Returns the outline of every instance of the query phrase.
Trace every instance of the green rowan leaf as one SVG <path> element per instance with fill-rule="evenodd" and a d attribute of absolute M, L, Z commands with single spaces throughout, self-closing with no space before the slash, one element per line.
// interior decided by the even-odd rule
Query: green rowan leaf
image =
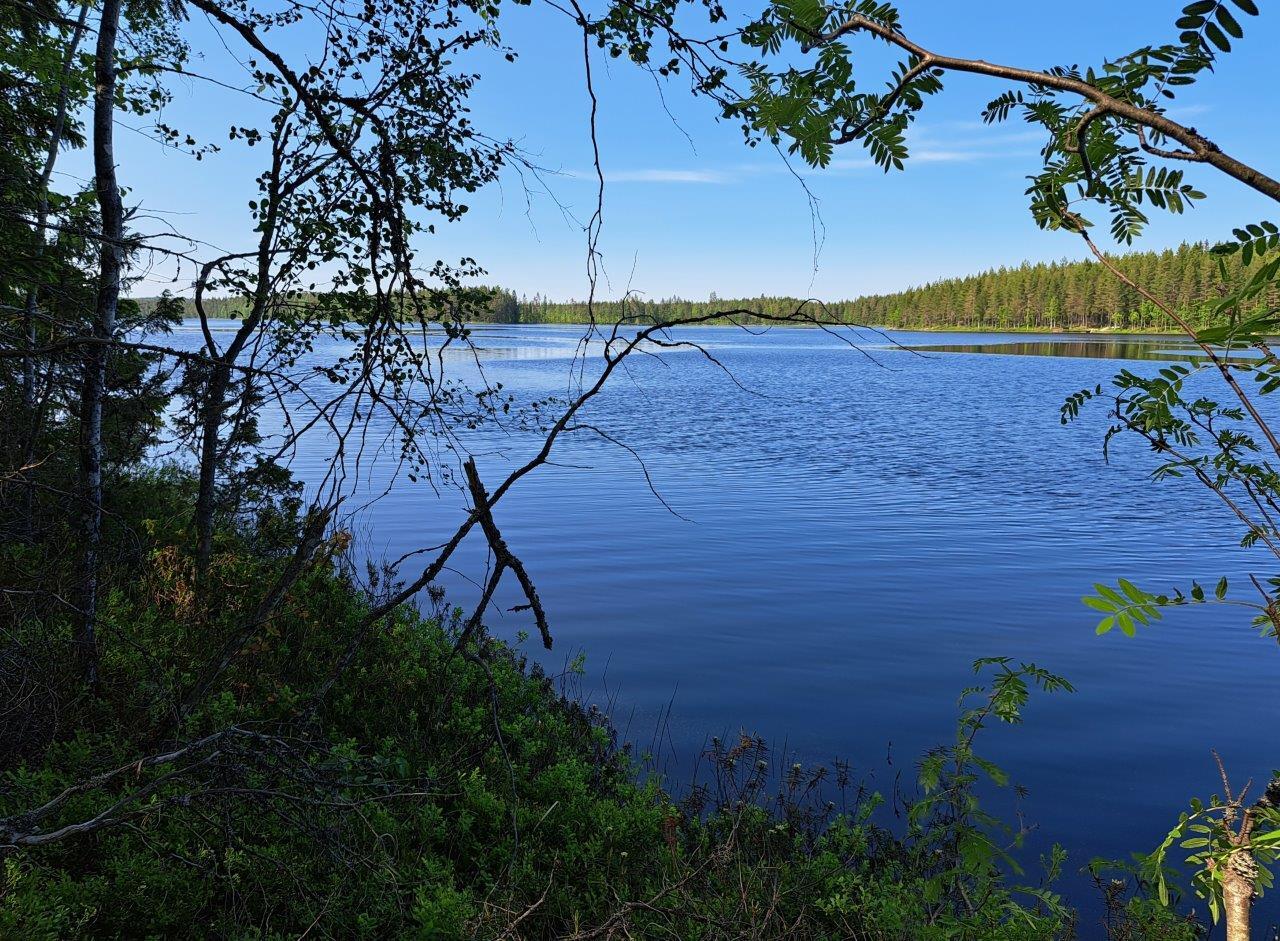
<path fill-rule="evenodd" d="M 1223 52 L 1231 52 L 1231 47 L 1230 42 L 1220 28 L 1214 23 L 1206 23 L 1204 28 L 1205 34 L 1208 38 L 1217 48 Z"/>
<path fill-rule="evenodd" d="M 1216 17 L 1222 29 L 1232 36 L 1238 39 L 1243 38 L 1243 30 L 1230 12 L 1229 8 L 1224 3 L 1217 8 Z"/>

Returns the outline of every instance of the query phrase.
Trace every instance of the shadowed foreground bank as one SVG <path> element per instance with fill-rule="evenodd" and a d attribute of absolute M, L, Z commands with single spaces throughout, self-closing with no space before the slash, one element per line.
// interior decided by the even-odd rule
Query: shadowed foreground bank
<path fill-rule="evenodd" d="M 602 715 L 576 701 L 511 649 L 489 638 L 456 646 L 462 624 L 437 595 L 427 616 L 402 608 L 352 644 L 371 597 L 387 589 L 371 574 L 362 590 L 345 560 L 346 534 L 331 535 L 253 645 L 220 673 L 174 732 L 175 697 L 197 665 L 215 660 L 253 619 L 245 586 L 269 584 L 286 565 L 302 524 L 285 504 L 267 502 L 238 528 L 221 530 L 209 574 L 222 605 L 213 612 L 195 603 L 195 565 L 183 546 L 191 480 L 173 471 L 125 479 L 111 509 L 112 545 L 122 546 L 108 569 L 102 624 L 111 637 L 97 697 L 85 691 L 68 665 L 73 626 L 53 595 L 27 601 L 4 647 L 4 774 L 0 788 L 0 842 L 5 843 L 0 936 L 34 938 L 200 935 L 233 938 L 338 937 L 500 938 L 1057 938 L 1098 936 L 1094 926 L 1079 926 L 1039 871 L 1016 877 L 1002 850 L 1018 840 L 978 804 L 979 781 L 991 771 L 976 755 L 951 746 L 926 757 L 911 801 L 892 800 L 910 823 L 887 830 L 882 798 L 861 790 L 847 769 L 777 768 L 762 741 L 712 744 L 707 778 L 672 795 L 647 776 Z M 1192 939 L 1194 924 L 1110 881 L 1113 938 Z M 61 585 L 71 575 L 55 529 L 39 543 L 8 540 L 0 550 L 5 584 Z M 1022 703 L 1039 678 L 1004 664 L 961 719 L 961 732 Z"/>

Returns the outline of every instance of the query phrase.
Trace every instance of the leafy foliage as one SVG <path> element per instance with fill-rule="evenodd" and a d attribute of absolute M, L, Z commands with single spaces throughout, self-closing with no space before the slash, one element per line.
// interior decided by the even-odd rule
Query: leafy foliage
<path fill-rule="evenodd" d="M 1156 606 L 1161 603 L 1158 598 L 1143 591 L 1125 579 L 1119 579 L 1119 591 L 1103 584 L 1094 585 L 1097 595 L 1084 597 L 1085 604 L 1107 615 L 1098 623 L 1096 630 L 1097 634 L 1104 634 L 1117 627 L 1127 636 L 1132 637 L 1136 634 L 1135 623 L 1145 626 L 1162 617 Z"/>
<path fill-rule="evenodd" d="M 1072 915 L 1045 885 L 1016 890 L 1003 875 L 1021 838 L 978 800 L 981 780 L 1007 786 L 1008 776 L 975 751 L 976 737 L 989 719 L 1016 724 L 1033 690 L 1070 689 L 1066 682 L 1032 665 L 992 659 L 976 665 L 994 674 L 961 714 L 955 744 L 924 759 L 907 833 L 897 837 L 875 820 L 883 800 L 860 786 L 847 767 L 807 768 L 779 760 L 755 737 L 711 745 L 708 777 L 672 796 L 617 739 L 605 716 L 579 703 L 515 651 L 485 638 L 458 650 L 461 621 L 439 598 L 427 618 L 404 609 L 383 621 L 321 704 L 312 699 L 370 604 L 343 560 L 343 539 L 330 541 L 324 559 L 293 588 L 263 641 L 226 673 L 190 722 L 215 744 L 150 765 L 135 760 L 171 707 L 166 690 L 237 631 L 253 599 L 233 586 L 270 581 L 287 559 L 298 521 L 285 507 L 265 508 L 256 522 L 220 534 L 210 573 L 226 603 L 215 613 L 198 605 L 192 559 L 181 547 L 192 480 L 175 470 L 119 482 L 114 517 L 142 535 L 137 558 L 114 573 L 103 620 L 120 641 L 107 648 L 102 700 L 63 697 L 62 652 L 71 631 L 64 615 L 27 620 L 14 638 L 27 688 L 48 691 L 8 705 L 10 727 L 34 730 L 21 755 L 8 756 L 0 782 L 0 826 L 9 841 L 47 801 L 39 833 L 121 811 L 119 822 L 92 835 L 7 854 L 0 934 L 36 938 L 182 934 L 196 925 L 210 937 L 284 936 L 498 938 L 516 926 L 524 938 L 565 938 L 621 924 L 635 937 L 844 937 L 1029 941 L 1060 937 Z M 0 557 L 5 573 L 34 563 L 30 552 L 7 542 Z M 126 773 L 95 779 L 117 765 Z"/>
<path fill-rule="evenodd" d="M 920 798 L 910 805 L 908 819 L 914 837 L 926 853 L 943 861 L 926 887 L 929 900 L 949 899 L 959 912 L 964 912 L 963 900 L 986 896 L 1004 869 L 1022 875 L 1014 851 L 1022 845 L 1026 830 L 1015 830 L 984 806 L 979 796 L 983 782 L 1002 789 L 1011 787 L 1008 772 L 976 751 L 976 739 L 992 719 L 1005 724 L 1018 724 L 1034 688 L 1046 692 L 1073 692 L 1073 686 L 1063 678 L 1031 663 L 1014 664 L 1009 658 L 988 658 L 974 662 L 975 673 L 989 669 L 994 675 L 989 684 L 970 687 L 964 691 L 953 744 L 932 749 L 921 761 L 919 772 Z M 1049 891 L 1027 890 L 1050 910 L 1061 916 L 1067 914 L 1059 899 Z M 1060 866 L 1060 848 L 1055 848 L 1051 871 Z"/>
<path fill-rule="evenodd" d="M 1136 435 L 1161 459 L 1151 472 L 1154 480 L 1191 479 L 1208 488 L 1242 526 L 1241 545 L 1261 549 L 1276 559 L 1280 541 L 1271 510 L 1280 498 L 1280 481 L 1265 420 L 1239 402 L 1219 402 L 1203 387 L 1222 372 L 1212 361 L 1198 359 L 1161 368 L 1155 375 L 1143 376 L 1127 368 L 1112 377 L 1112 394 L 1104 397 L 1101 385 L 1069 395 L 1061 410 L 1064 424 L 1077 418 L 1083 405 L 1096 399 L 1109 400 L 1112 421 L 1104 440 L 1104 454 L 1108 454 L 1117 438 Z M 1231 604 L 1252 611 L 1253 624 L 1267 637 L 1276 637 L 1280 600 L 1280 581 L 1275 577 L 1251 578 L 1254 598 L 1228 597 L 1229 585 L 1225 577 L 1218 581 L 1211 596 L 1195 581 L 1187 593 L 1153 594 L 1121 579 L 1118 589 L 1096 584 L 1096 594 L 1085 598 L 1085 603 L 1105 615 L 1096 628 L 1102 634 L 1115 627 L 1132 637 L 1137 627 L 1160 619 L 1159 607 L 1210 602 Z M 1228 351 L 1235 343 L 1249 343 L 1262 350 L 1262 357 L 1232 358 L 1227 367 L 1232 377 L 1253 375 L 1255 395 L 1268 396 L 1280 390 L 1280 380 L 1266 340 L 1251 333 L 1265 320 L 1258 318 L 1222 330 L 1202 331 L 1199 336 L 1206 344 L 1220 339 Z"/>
<path fill-rule="evenodd" d="M 1166 860 L 1175 847 L 1190 851 L 1184 861 L 1193 871 L 1192 885 L 1196 894 L 1207 901 L 1214 922 L 1221 920 L 1225 880 L 1234 867 L 1248 867 L 1256 895 L 1260 896 L 1274 884 L 1272 868 L 1280 855 L 1280 807 L 1268 798 L 1246 809 L 1232 796 L 1213 795 L 1207 803 L 1199 799 L 1192 799 L 1189 811 L 1181 812 L 1178 822 L 1152 854 L 1145 858 L 1144 865 L 1161 901 L 1168 905 L 1172 894 L 1171 883 L 1174 877 Z M 1247 819 L 1243 826 L 1232 828 L 1242 815 Z"/>
<path fill-rule="evenodd" d="M 1280 248 L 1280 228 L 1268 221 L 1264 220 L 1259 223 L 1251 223 L 1242 228 L 1233 229 L 1234 240 L 1220 243 L 1212 248 L 1215 253 L 1223 255 L 1233 255 L 1238 251 L 1241 255 L 1242 263 L 1247 267 L 1255 257 Z"/>

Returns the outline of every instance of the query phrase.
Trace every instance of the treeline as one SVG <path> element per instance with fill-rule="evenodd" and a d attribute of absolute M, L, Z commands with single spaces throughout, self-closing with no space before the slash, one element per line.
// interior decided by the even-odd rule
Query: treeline
<path fill-rule="evenodd" d="M 1078 330 L 1084 329 L 1161 330 L 1175 327 L 1157 307 L 1096 262 L 1061 261 L 995 268 L 967 277 L 944 279 L 896 293 L 865 296 L 850 300 L 828 301 L 809 309 L 842 321 L 900 328 Z M 1113 257 L 1124 275 L 1195 323 L 1207 322 L 1208 302 L 1242 279 L 1239 256 L 1225 258 L 1228 278 L 1224 286 L 1218 259 L 1204 243 L 1190 243 L 1159 252 L 1138 252 Z M 718 298 L 713 295 L 705 302 L 673 298 L 656 301 L 595 302 L 596 320 L 613 321 L 625 316 L 644 320 L 691 316 L 720 310 L 743 309 L 759 314 L 784 315 L 795 310 L 803 301 L 794 297 Z M 586 301 L 555 302 L 537 295 L 519 300 L 517 314 L 520 323 L 576 323 L 589 319 Z M 1266 298 L 1273 306 L 1280 298 Z"/>
<path fill-rule="evenodd" d="M 941 280 L 899 293 L 864 297 L 848 306 L 849 319 L 864 323 L 900 327 L 1061 330 L 1102 329 L 1131 330 L 1166 330 L 1177 326 L 1152 303 L 1097 262 L 1058 262 L 998 268 L 962 278 Z M 1196 325 L 1207 325 L 1211 302 L 1244 281 L 1239 255 L 1222 258 L 1211 253 L 1205 243 L 1185 243 L 1174 249 L 1112 256 L 1117 268 L 1129 279 Z M 1277 296 L 1258 300 L 1274 305 Z M 1219 265 L 1225 265 L 1227 278 L 1223 279 Z"/>
<path fill-rule="evenodd" d="M 736 319 L 750 322 L 754 316 L 786 316 L 806 304 L 807 313 L 847 322 L 906 329 L 1031 330 L 1169 330 L 1177 326 L 1153 304 L 1097 262 L 1064 261 L 996 268 L 961 278 L 943 279 L 900 292 L 833 301 L 807 301 L 793 297 L 718 298 L 714 293 L 706 300 L 632 298 L 588 304 L 585 300 L 556 301 L 539 294 L 518 296 L 506 288 L 485 287 L 466 289 L 467 320 L 485 323 L 576 324 L 594 320 L 611 323 L 624 319 L 637 322 L 704 316 L 724 311 L 748 311 Z M 1185 243 L 1174 249 L 1113 256 L 1118 268 L 1134 282 L 1199 326 L 1208 324 L 1210 302 L 1243 279 L 1239 255 L 1223 258 L 1228 280 L 1222 280 L 1219 256 L 1212 254 L 1205 243 Z M 244 300 L 224 297 L 204 300 L 209 316 L 237 318 L 243 315 Z M 1280 304 L 1280 293 L 1273 289 L 1271 296 L 1258 301 L 1273 306 Z M 157 300 L 143 299 L 144 313 Z"/>
<path fill-rule="evenodd" d="M 480 286 L 450 291 L 451 301 L 441 306 L 441 319 L 451 319 L 455 313 L 465 310 L 466 319 L 476 322 L 503 323 L 517 323 L 520 319 L 520 305 L 515 293 L 501 288 Z M 243 319 L 248 308 L 249 301 L 244 296 L 206 296 L 202 301 L 205 312 L 210 318 L 231 319 Z M 148 313 L 160 303 L 160 297 L 138 298 L 138 303 L 143 313 Z M 191 299 L 179 298 L 185 317 L 195 317 L 195 310 Z M 310 294 L 290 299 L 292 304 L 307 303 Z"/>

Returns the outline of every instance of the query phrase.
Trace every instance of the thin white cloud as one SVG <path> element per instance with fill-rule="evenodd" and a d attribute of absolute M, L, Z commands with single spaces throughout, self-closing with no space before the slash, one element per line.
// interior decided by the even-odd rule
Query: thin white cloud
<path fill-rule="evenodd" d="M 911 159 L 918 162 L 931 163 L 965 162 L 984 158 L 988 155 L 978 151 L 968 150 L 953 150 L 925 147 L 911 151 Z"/>
<path fill-rule="evenodd" d="M 757 177 L 791 172 L 782 161 L 756 163 L 742 163 L 725 166 L 706 168 L 645 168 L 618 170 L 604 170 L 604 176 L 606 184 L 623 183 L 656 183 L 717 185 L 738 183 Z M 595 183 L 597 173 L 593 170 L 562 171 L 558 176 L 584 182 Z"/>
<path fill-rule="evenodd" d="M 1037 131 L 1003 131 L 977 125 L 964 128 L 974 133 L 936 133 L 923 129 L 913 134 L 910 146 L 911 160 L 918 163 L 952 163 L 995 160 L 1010 157 L 1025 157 L 1032 152 L 1016 145 L 1039 139 L 1044 135 Z M 719 185 L 738 183 L 757 176 L 789 172 L 785 164 L 778 161 L 716 168 L 644 168 L 604 171 L 605 181 L 609 184 L 633 183 Z M 851 146 L 842 149 L 851 156 L 836 156 L 827 167 L 832 171 L 858 171 L 874 168 L 875 164 L 857 148 Z M 594 181 L 596 173 L 592 170 L 563 173 L 571 179 Z M 808 167 L 796 166 L 801 173 L 811 172 Z"/>
<path fill-rule="evenodd" d="M 841 157 L 831 159 L 827 169 L 836 171 L 849 170 L 860 170 L 874 168 L 875 164 L 870 158 L 860 157 L 845 158 Z"/>
<path fill-rule="evenodd" d="M 918 148 L 931 148 L 950 151 L 961 151 L 1002 149 L 1012 144 L 1043 141 L 1047 132 L 1039 127 L 997 126 L 973 124 L 946 131 L 934 126 L 922 126 L 911 133 L 909 143 Z"/>
<path fill-rule="evenodd" d="M 937 127 L 923 127 L 913 132 L 908 142 L 910 163 L 958 163 L 999 160 L 1012 157 L 1023 158 L 1034 155 L 1034 150 L 1027 148 L 1025 144 L 1043 139 L 1043 132 L 1034 130 L 1003 131 L 975 123 L 947 122 L 955 130 L 940 133 Z M 877 168 L 874 162 L 859 151 L 849 150 L 850 156 L 837 156 L 830 162 L 829 169 L 836 171 L 859 171 Z"/>
<path fill-rule="evenodd" d="M 604 174 L 607 183 L 675 183 L 698 184 L 719 184 L 731 182 L 733 178 L 730 174 L 715 170 L 685 169 L 636 169 L 634 170 L 610 171 L 606 170 Z"/>
<path fill-rule="evenodd" d="M 1022 150 L 1008 150 L 952 149 L 923 147 L 912 150 L 910 159 L 924 163 L 940 163 L 986 161 L 1014 156 L 1021 157 L 1026 156 L 1031 152 Z"/>

